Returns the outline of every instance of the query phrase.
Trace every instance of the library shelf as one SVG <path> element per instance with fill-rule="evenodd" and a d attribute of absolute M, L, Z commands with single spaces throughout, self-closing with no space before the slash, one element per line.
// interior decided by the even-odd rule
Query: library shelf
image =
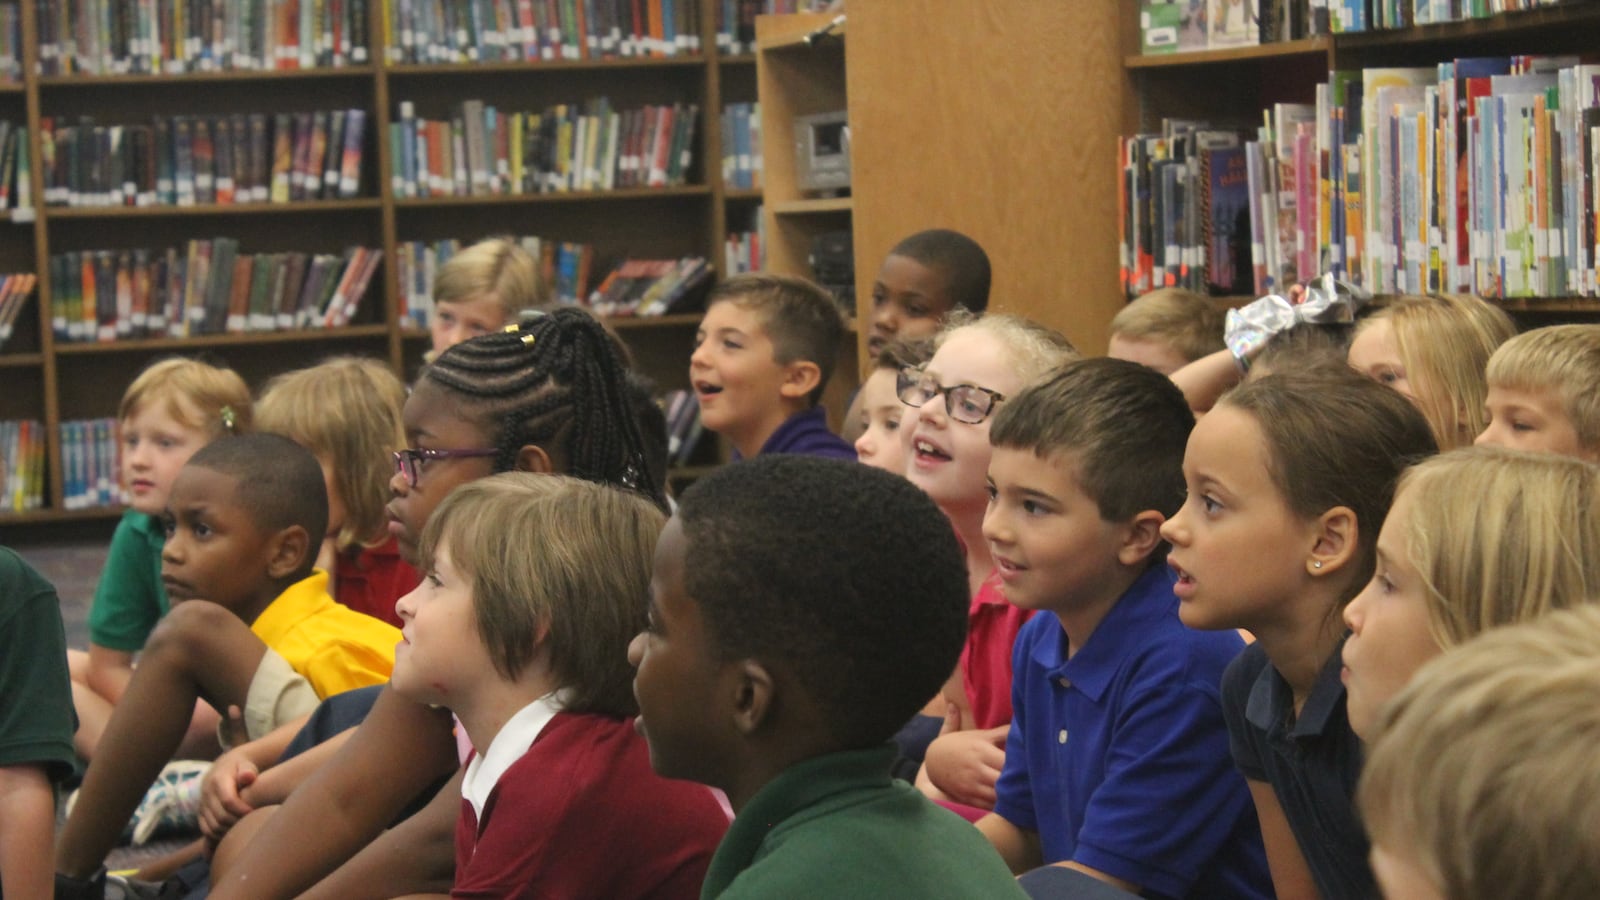
<path fill-rule="evenodd" d="M 1414 26 L 1402 29 L 1378 30 L 1337 35 L 1332 39 L 1336 48 L 1357 48 L 1431 44 L 1485 37 L 1506 37 L 1531 36 L 1554 29 L 1600 27 L 1600 3 L 1572 3 L 1564 5 L 1501 13 L 1488 17 Z"/>
<path fill-rule="evenodd" d="M 700 55 L 664 57 L 634 57 L 579 60 L 539 60 L 445 63 L 392 63 L 384 65 L 385 72 L 392 78 L 495 74 L 523 74 L 544 71 L 596 71 L 616 69 L 683 68 L 704 67 L 706 59 Z"/>
<path fill-rule="evenodd" d="M 728 201 L 761 201 L 764 196 L 763 190 L 759 188 L 752 189 L 725 189 L 723 192 L 723 198 Z"/>
<path fill-rule="evenodd" d="M 846 35 L 846 26 L 842 23 L 829 29 L 823 39 L 814 43 L 809 40 L 810 35 L 827 25 L 836 17 L 832 14 L 817 13 L 813 14 L 795 14 L 808 16 L 804 24 L 816 26 L 802 30 L 792 30 L 783 25 L 775 25 L 773 34 L 768 37 L 757 36 L 756 54 L 773 51 L 782 52 L 796 50 L 817 50 L 831 45 L 842 50 Z M 774 16 L 773 21 L 791 16 L 780 17 Z M 802 21 L 795 17 L 796 22 Z"/>
<path fill-rule="evenodd" d="M 192 336 L 183 338 L 157 338 L 75 343 L 57 342 L 54 349 L 56 356 L 133 353 L 146 353 L 190 349 L 318 342 L 354 341 L 387 338 L 390 329 L 384 323 L 334 328 L 317 328 L 254 333 L 250 332 Z"/>
<path fill-rule="evenodd" d="M 742 65 L 754 66 L 756 62 L 756 54 L 752 52 L 750 53 L 726 54 L 719 54 L 717 57 L 717 62 L 722 65 L 733 66 L 744 66 Z"/>
<path fill-rule="evenodd" d="M 380 210 L 383 202 L 377 198 L 355 198 L 340 200 L 317 200 L 282 203 L 260 202 L 224 204 L 125 206 L 110 206 L 48 207 L 44 217 L 48 220 L 64 219 L 146 218 L 159 217 L 284 215 L 297 214 L 321 215 L 329 213 Z"/>
<path fill-rule="evenodd" d="M 0 512 L 0 527 L 22 525 L 75 521 L 100 521 L 120 518 L 125 510 L 123 505 L 102 506 L 71 510 L 49 508 L 20 512 Z"/>
<path fill-rule="evenodd" d="M 19 354 L 0 354 L 0 368 L 17 368 L 41 365 L 45 359 L 42 353 L 21 353 Z"/>
<path fill-rule="evenodd" d="M 5 82 L 0 84 L 0 94 L 25 94 L 26 90 L 26 85 L 20 82 Z"/>
<path fill-rule="evenodd" d="M 1180 67 L 1249 60 L 1318 55 L 1325 55 L 1333 44 L 1332 39 L 1325 35 L 1301 40 L 1154 55 L 1134 54 L 1124 57 L 1124 67 L 1131 69 L 1147 69 Z"/>
<path fill-rule="evenodd" d="M 846 213 L 851 211 L 853 204 L 852 197 L 818 198 L 791 200 L 772 204 L 771 208 L 774 215 L 783 216 Z"/>
<path fill-rule="evenodd" d="M 392 203 L 397 210 L 450 207 L 556 203 L 582 203 L 669 199 L 708 196 L 711 192 L 710 186 L 702 185 L 688 185 L 677 187 L 646 188 L 540 193 L 474 195 L 408 198 L 396 198 Z"/>
<path fill-rule="evenodd" d="M 301 69 L 245 69 L 176 73 L 98 74 L 81 73 L 77 74 L 41 76 L 36 80 L 41 89 L 100 89 L 110 86 L 158 87 L 162 86 L 179 87 L 207 82 L 298 82 L 336 80 L 371 80 L 379 69 L 376 65 L 369 64 Z"/>

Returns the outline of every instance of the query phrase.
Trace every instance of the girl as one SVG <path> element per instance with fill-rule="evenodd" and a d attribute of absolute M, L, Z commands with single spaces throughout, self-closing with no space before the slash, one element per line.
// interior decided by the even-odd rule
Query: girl
<path fill-rule="evenodd" d="M 1176 570 L 1181 619 L 1192 628 L 1244 628 L 1257 638 L 1226 671 L 1221 688 L 1235 761 L 1247 778 L 1256 806 L 1278 897 L 1366 898 L 1375 895 L 1365 840 L 1351 803 L 1360 763 L 1360 745 L 1345 719 L 1343 687 L 1339 684 L 1340 610 L 1371 577 L 1375 545 L 1397 475 L 1410 462 L 1436 451 L 1431 432 L 1418 410 L 1397 393 L 1345 369 L 1271 375 L 1233 390 L 1195 426 L 1183 461 L 1188 500 L 1160 530 L 1172 547 L 1167 561 Z"/>
<path fill-rule="evenodd" d="M 862 385 L 853 407 L 858 419 L 860 435 L 853 442 L 860 462 L 901 475 L 905 475 L 907 448 L 900 426 L 907 415 L 907 408 L 897 397 L 897 381 L 902 370 L 921 366 L 932 354 L 932 345 L 928 342 L 891 341 L 879 352 L 875 360 L 875 368 Z"/>
<path fill-rule="evenodd" d="M 1600 600 L 1600 470 L 1575 459 L 1484 447 L 1456 451 L 1415 466 L 1403 475 L 1377 545 L 1377 567 L 1369 584 L 1343 612 L 1351 633 L 1343 649 L 1350 724 L 1357 734 L 1366 737 L 1380 710 L 1426 661 L 1490 628 L 1534 618 L 1549 610 Z"/>
<path fill-rule="evenodd" d="M 930 796 L 986 810 L 994 804 L 993 786 L 1003 762 L 1003 742 L 1010 723 L 1010 651 L 1016 634 L 1029 614 L 1007 603 L 999 590 L 982 524 L 988 502 L 987 471 L 991 450 L 988 438 L 991 416 L 1000 403 L 1077 353 L 1061 334 L 1013 315 L 990 315 L 978 320 L 957 312 L 935 340 L 935 353 L 924 368 L 903 370 L 897 388 L 901 401 L 912 408 L 900 427 L 910 433 L 906 478 L 925 491 L 948 516 L 965 548 L 973 603 L 969 615 L 969 633 L 958 670 L 962 681 L 945 688 L 946 732 L 931 744 L 919 784 Z"/>
<path fill-rule="evenodd" d="M 128 507 L 116 529 L 89 614 L 89 652 L 69 651 L 74 701 L 79 723 L 74 745 L 79 755 L 92 760 L 112 709 L 130 680 L 135 656 L 170 605 L 161 580 L 161 552 L 165 539 L 161 519 L 173 481 L 193 453 L 218 437 L 250 430 L 252 409 L 250 390 L 235 372 L 190 359 L 171 358 L 151 364 L 127 387 L 118 411 L 122 447 L 120 467 Z M 202 701 L 179 752 L 179 757 L 215 756 L 217 715 Z"/>
<path fill-rule="evenodd" d="M 256 409 L 259 429 L 285 435 L 311 451 L 322 466 L 329 499 L 329 527 L 317 566 L 331 573 L 333 595 L 338 602 L 401 627 L 394 609 L 395 599 L 414 588 L 420 579 L 415 570 L 400 558 L 396 542 L 387 532 L 388 483 L 392 475 L 391 455 L 406 445 L 401 419 L 405 388 L 386 365 L 376 360 L 343 356 L 272 379 Z"/>
<path fill-rule="evenodd" d="M 443 498 L 459 485 L 500 472 L 566 473 L 600 483 L 632 488 L 665 509 L 665 497 L 646 459 L 645 443 L 630 401 L 625 367 L 614 340 L 593 317 L 576 308 L 560 308 L 532 320 L 518 332 L 497 332 L 458 344 L 425 369 L 403 410 L 409 448 L 396 453 L 388 526 L 404 557 L 414 560 L 423 526 Z M 458 770 L 459 759 L 448 713 L 405 699 L 386 687 L 362 723 L 328 764 L 317 769 L 250 843 L 263 818 L 230 832 L 216 858 L 213 897 L 291 897 L 311 887 L 377 836 L 404 805 L 441 776 Z M 447 801 L 461 791 L 459 772 L 428 808 L 399 825 L 384 845 L 397 851 L 381 860 L 368 853 L 319 885 L 316 893 L 329 897 L 390 890 L 393 897 L 427 885 L 451 866 L 456 807 Z M 252 803 L 245 793 L 233 812 L 248 812 Z M 303 840 L 307 832 L 319 835 L 316 843 Z"/>
<path fill-rule="evenodd" d="M 548 303 L 548 287 L 539 275 L 537 261 L 510 236 L 485 239 L 458 252 L 439 268 L 433 286 L 434 311 L 430 321 L 431 348 L 430 360 L 461 341 L 495 331 L 514 320 L 523 310 L 540 308 Z"/>
<path fill-rule="evenodd" d="M 395 693 L 414 702 L 446 706 L 456 714 L 478 752 L 466 766 L 464 799 L 450 798 L 459 810 L 458 839 L 453 891 L 472 896 L 698 897 L 705 870 L 728 821 L 710 792 L 699 785 L 660 778 L 651 771 L 648 747 L 629 720 L 638 713 L 626 653 L 615 652 L 644 627 L 654 545 L 665 516 L 645 497 L 568 477 L 503 472 L 452 491 L 426 523 L 418 553 L 427 579 L 397 604 L 405 628 L 392 683 Z"/>
<path fill-rule="evenodd" d="M 1464 295 L 1410 295 L 1399 297 L 1364 319 L 1358 326 L 1347 357 L 1352 368 L 1396 390 L 1417 405 L 1430 425 L 1441 450 L 1469 446 L 1486 425 L 1486 363 L 1496 348 L 1516 333 L 1515 325 L 1503 310 L 1475 297 Z"/>

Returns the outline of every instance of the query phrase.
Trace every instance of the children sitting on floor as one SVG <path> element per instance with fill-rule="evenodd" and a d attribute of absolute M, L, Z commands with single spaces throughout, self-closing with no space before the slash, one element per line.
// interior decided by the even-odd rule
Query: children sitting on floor
<path fill-rule="evenodd" d="M 162 553 L 162 579 L 175 605 L 154 632 L 103 737 L 117 752 L 93 760 L 57 847 L 57 897 L 98 896 L 104 877 L 100 866 L 144 792 L 179 743 L 197 697 L 220 709 L 240 707 L 247 737 L 255 738 L 312 710 L 322 696 L 388 679 L 399 632 L 392 626 L 334 603 L 327 593 L 327 575 L 312 568 L 328 515 L 321 468 L 310 452 L 281 436 L 257 434 L 211 443 L 194 454 L 173 483 L 163 520 L 168 535 Z"/>
<path fill-rule="evenodd" d="M 728 279 L 711 292 L 690 361 L 689 378 L 698 399 L 703 427 L 720 434 L 734 446 L 735 458 L 748 458 L 764 453 L 791 453 L 855 460 L 855 450 L 827 428 L 826 411 L 819 403 L 837 358 L 845 327 L 836 301 L 821 288 L 803 279 L 779 275 L 745 274 Z"/>
<path fill-rule="evenodd" d="M 1001 860 L 973 828 L 888 774 L 894 751 L 888 739 L 944 681 L 961 650 L 968 596 L 960 551 L 944 517 L 928 498 L 902 479 L 871 467 L 780 455 L 758 458 L 718 470 L 689 488 L 657 544 L 647 626 L 628 648 L 640 710 L 639 724 L 658 774 L 710 784 L 725 791 L 737 815 L 712 860 L 701 897 L 1001 897 L 1022 895 Z"/>
<path fill-rule="evenodd" d="M 1125 890 L 1167 897 L 1270 897 L 1272 892 L 1257 821 L 1244 780 L 1231 765 L 1219 689 L 1223 671 L 1244 645 L 1236 634 L 1192 631 L 1181 624 L 1159 528 L 1182 502 L 1184 445 L 1194 420 L 1180 391 L 1158 371 L 1126 360 L 1099 359 L 1074 361 L 1002 404 L 992 426 L 988 509 L 983 526 L 1007 601 L 1038 613 L 1017 635 L 1012 666 L 1013 715 L 994 811 L 977 825 L 1018 874 L 1048 863 L 1078 869 Z"/>
<path fill-rule="evenodd" d="M 1600 462 L 1600 324 L 1567 324 L 1536 329 L 1514 337 L 1497 348 L 1487 363 L 1487 423 L 1475 443 L 1558 453 Z"/>
<path fill-rule="evenodd" d="M 1139 363 L 1167 375 L 1207 355 L 1223 349 L 1224 314 L 1204 295 L 1177 288 L 1162 288 L 1143 295 L 1124 306 L 1111 320 L 1107 356 Z"/>

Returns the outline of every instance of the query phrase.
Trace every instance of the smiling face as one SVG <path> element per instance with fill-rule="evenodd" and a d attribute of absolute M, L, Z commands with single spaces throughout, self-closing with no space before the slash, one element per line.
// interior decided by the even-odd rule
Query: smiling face
<path fill-rule="evenodd" d="M 1520 390 L 1491 386 L 1487 390 L 1486 407 L 1489 420 L 1487 426 L 1474 442 L 1477 446 L 1498 446 L 1527 451 L 1553 453 L 1595 461 L 1596 454 L 1582 446 L 1575 427 L 1558 395 L 1552 390 Z"/>
<path fill-rule="evenodd" d="M 907 478 L 923 490 L 948 514 L 961 509 L 981 510 L 988 502 L 986 480 L 991 454 L 989 434 L 993 413 L 978 425 L 955 421 L 949 417 L 944 393 L 934 396 L 903 419 L 900 427 L 911 431 Z M 1010 398 L 1023 388 L 1022 380 L 1008 360 L 1008 349 L 1002 340 L 976 326 L 952 331 L 924 369 L 944 388 L 965 384 L 985 388 Z"/>
<path fill-rule="evenodd" d="M 900 475 L 905 475 L 907 460 L 907 448 L 900 426 L 911 410 L 897 398 L 896 391 L 897 371 L 880 368 L 871 373 L 860 389 L 860 404 L 863 430 L 854 445 L 860 462 Z"/>
<path fill-rule="evenodd" d="M 415 563 L 416 546 L 426 521 L 440 502 L 458 485 L 493 474 L 495 461 L 491 456 L 434 460 L 419 460 L 417 464 L 418 483 L 412 487 L 402 473 L 396 472 L 390 482 L 392 498 L 387 507 L 390 534 L 396 538 L 402 557 Z M 480 449 L 492 446 L 491 436 L 478 424 L 466 418 L 459 405 L 459 400 L 427 379 L 421 379 L 406 402 L 402 416 L 408 445 L 412 449 L 450 450 L 455 449 Z"/>
<path fill-rule="evenodd" d="M 440 301 L 436 305 L 430 328 L 434 354 L 441 353 L 453 346 L 471 338 L 497 331 L 507 323 L 506 308 L 495 295 L 472 295 L 458 300 Z"/>
<path fill-rule="evenodd" d="M 209 435 L 174 418 L 167 403 L 151 401 L 121 422 L 122 456 L 122 479 L 130 507 L 146 515 L 160 516 L 167 506 L 169 494 L 178 475 L 190 457 L 211 440 Z M 194 420 L 200 417 L 185 409 Z"/>
<path fill-rule="evenodd" d="M 1431 598 L 1420 572 L 1413 566 L 1407 534 L 1414 504 L 1409 491 L 1402 490 L 1395 500 L 1378 537 L 1376 571 L 1367 586 L 1344 610 L 1344 621 L 1352 631 L 1343 648 L 1349 722 L 1358 736 L 1366 737 L 1383 705 L 1399 692 L 1423 664 L 1443 651 L 1431 635 L 1428 608 Z"/>
<path fill-rule="evenodd" d="M 171 602 L 199 599 L 209 600 L 237 612 L 250 609 L 264 591 L 274 594 L 267 576 L 274 552 L 274 535 L 257 527 L 251 514 L 236 501 L 237 480 L 232 476 L 201 466 L 185 466 L 173 485 L 163 519 L 167 535 L 161 554 L 163 583 Z"/>
<path fill-rule="evenodd" d="M 470 704 L 476 686 L 499 678 L 477 627 L 471 580 L 454 566 L 447 542 L 441 539 L 421 584 L 396 602 L 396 612 L 402 623 L 402 641 L 397 645 L 391 683 L 399 694 L 417 702 L 454 708 Z"/>
<path fill-rule="evenodd" d="M 1188 497 L 1176 515 L 1162 526 L 1161 535 L 1173 545 L 1167 560 L 1180 576 L 1175 591 L 1181 601 L 1180 618 L 1189 627 L 1205 629 L 1242 628 L 1258 630 L 1262 622 L 1270 622 L 1305 588 L 1307 561 L 1316 541 L 1317 523 L 1297 516 L 1271 477 L 1269 445 L 1253 415 L 1223 403 L 1198 421 L 1189 439 L 1183 465 Z"/>
<path fill-rule="evenodd" d="M 872 289 L 873 308 L 868 346 L 869 355 L 874 356 L 892 339 L 911 340 L 930 337 L 939 329 L 942 319 L 954 305 L 949 292 L 948 279 L 936 269 L 905 256 L 891 255 L 884 260 Z"/>
<path fill-rule="evenodd" d="M 785 387 L 790 367 L 777 362 L 775 346 L 768 335 L 761 314 L 731 301 L 714 302 L 703 318 L 690 361 L 690 380 L 699 401 L 703 426 L 726 437 L 746 456 L 753 456 L 769 436 L 789 417 L 795 404 L 804 404 L 804 395 L 788 396 Z"/>

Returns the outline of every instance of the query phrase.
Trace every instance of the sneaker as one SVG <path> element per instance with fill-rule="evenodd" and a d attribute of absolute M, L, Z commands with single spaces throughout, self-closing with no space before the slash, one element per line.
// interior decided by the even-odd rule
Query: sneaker
<path fill-rule="evenodd" d="M 157 835 L 197 829 L 200 804 L 200 780 L 211 766 L 210 762 L 186 760 L 178 760 L 167 764 L 135 811 L 132 821 L 132 846 L 141 846 Z"/>

